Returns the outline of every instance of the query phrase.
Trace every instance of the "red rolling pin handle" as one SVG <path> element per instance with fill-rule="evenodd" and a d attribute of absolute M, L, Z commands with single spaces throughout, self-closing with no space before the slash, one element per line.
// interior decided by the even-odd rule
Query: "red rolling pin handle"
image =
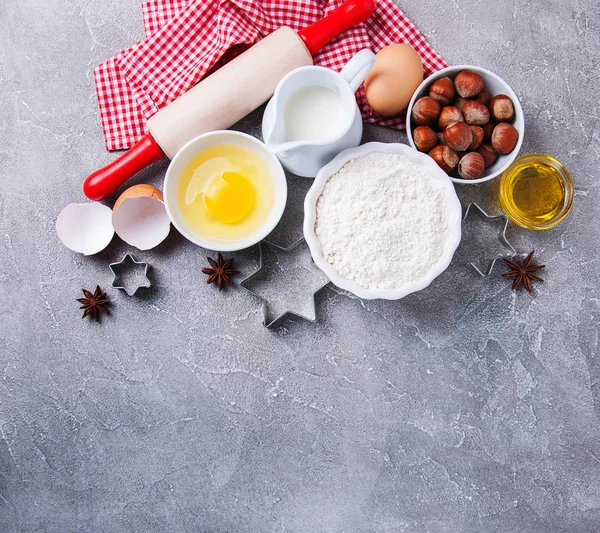
<path fill-rule="evenodd" d="M 298 32 L 298 33 L 313 56 L 325 45 L 339 34 L 353 26 L 364 21 L 371 16 L 375 9 L 374 0 L 346 0 L 341 6 L 330 13 L 325 17 L 308 27 Z"/>
<path fill-rule="evenodd" d="M 150 134 L 147 134 L 127 152 L 117 159 L 105 167 L 91 174 L 85 181 L 83 185 L 83 192 L 89 199 L 97 201 L 101 200 L 111 195 L 121 185 L 128 179 L 136 173 L 153 163 L 163 158 L 165 155 L 159 146 L 154 140 Z"/>

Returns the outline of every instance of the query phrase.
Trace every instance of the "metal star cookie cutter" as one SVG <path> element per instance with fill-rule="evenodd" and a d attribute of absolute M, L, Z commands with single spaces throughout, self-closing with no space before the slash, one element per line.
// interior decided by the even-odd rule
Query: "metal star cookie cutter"
<path fill-rule="evenodd" d="M 511 257 L 517 256 L 517 251 L 508 240 L 506 235 L 509 221 L 508 217 L 504 214 L 490 215 L 485 211 L 476 203 L 470 203 L 467 207 L 465 214 L 462 219 L 464 224 L 471 210 L 473 210 L 482 220 L 492 220 L 501 219 L 505 221 L 502 232 L 499 237 L 499 241 L 512 251 Z M 490 262 L 486 271 L 484 272 L 473 262 L 469 262 L 469 265 L 479 274 L 483 277 L 486 277 L 490 275 L 497 261 L 503 258 L 502 256 L 498 256 Z"/>
<path fill-rule="evenodd" d="M 260 295 L 254 290 L 248 286 L 250 282 L 263 276 L 265 272 L 265 258 L 264 247 L 266 246 L 277 252 L 286 254 L 291 252 L 301 245 L 305 243 L 305 239 L 301 238 L 290 246 L 286 248 L 279 246 L 264 240 L 259 243 L 259 266 L 258 270 L 241 281 L 240 285 L 243 289 L 257 297 L 262 302 L 263 316 L 262 325 L 269 329 L 275 326 L 282 320 L 287 317 L 297 317 L 312 323 L 316 322 L 317 318 L 315 297 L 320 291 L 329 284 L 329 279 L 322 275 L 324 281 L 316 289 L 312 291 L 311 300 L 312 305 L 310 314 L 303 314 L 295 310 L 288 308 L 278 313 L 275 317 L 270 319 L 270 310 L 271 308 L 269 300 Z M 315 269 L 315 273 L 323 274 L 314 263 L 310 260 Z"/>
<path fill-rule="evenodd" d="M 128 296 L 134 296 L 140 288 L 147 288 L 151 287 L 151 283 L 148 277 L 148 273 L 150 266 L 148 263 L 136 261 L 131 254 L 127 253 L 121 261 L 108 265 L 113 274 L 113 278 L 111 286 L 116 289 L 124 290 Z M 145 282 L 136 286 L 133 291 L 130 292 L 123 282 L 123 273 L 129 266 L 140 265 L 144 267 L 144 274 Z"/>

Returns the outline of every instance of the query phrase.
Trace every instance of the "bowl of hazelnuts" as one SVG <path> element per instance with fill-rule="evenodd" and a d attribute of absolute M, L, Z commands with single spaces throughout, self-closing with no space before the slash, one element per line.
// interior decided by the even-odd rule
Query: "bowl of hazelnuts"
<path fill-rule="evenodd" d="M 523 110 L 515 93 L 503 79 L 483 68 L 463 65 L 442 69 L 425 80 L 414 93 L 407 110 L 407 132 L 409 144 L 414 148 L 431 156 L 455 183 L 481 183 L 499 176 L 516 158 L 523 142 L 524 128 Z"/>

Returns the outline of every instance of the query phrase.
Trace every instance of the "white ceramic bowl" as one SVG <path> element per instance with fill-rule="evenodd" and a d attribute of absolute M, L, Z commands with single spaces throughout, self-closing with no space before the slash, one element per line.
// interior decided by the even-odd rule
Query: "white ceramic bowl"
<path fill-rule="evenodd" d="M 287 183 L 284 170 L 277 158 L 268 151 L 264 143 L 249 135 L 239 132 L 226 130 L 206 133 L 190 141 L 176 154 L 169 166 L 165 177 L 163 195 L 167 212 L 173 224 L 182 235 L 190 241 L 206 249 L 224 252 L 235 251 L 247 248 L 264 239 L 275 227 L 283 215 L 287 199 Z M 238 240 L 224 242 L 205 238 L 193 231 L 182 216 L 177 203 L 177 191 L 180 178 L 185 168 L 193 157 L 207 148 L 223 144 L 234 144 L 252 150 L 262 158 L 268 166 L 275 186 L 275 200 L 271 211 L 268 217 L 261 227 L 251 234 Z"/>
<path fill-rule="evenodd" d="M 453 79 L 460 71 L 467 70 L 478 73 L 483 79 L 485 88 L 494 96 L 500 94 L 506 94 L 512 99 L 515 110 L 515 118 L 512 124 L 517 130 L 520 135 L 515 149 L 509 155 L 498 155 L 496 162 L 485 170 L 481 178 L 473 180 L 467 180 L 460 178 L 450 177 L 454 183 L 467 184 L 476 184 L 488 181 L 500 175 L 517 157 L 523 142 L 525 127 L 523 110 L 517 96 L 508 84 L 498 76 L 487 69 L 470 65 L 461 65 L 445 68 L 435 73 L 424 80 L 414 93 L 407 110 L 406 126 L 408 139 L 410 146 L 416 149 L 412 134 L 411 114 L 415 101 L 423 96 L 428 96 L 429 86 L 438 79 L 446 77 Z"/>
<path fill-rule="evenodd" d="M 372 142 L 342 152 L 319 171 L 305 199 L 304 207 L 305 213 L 303 231 L 315 263 L 335 285 L 364 299 L 378 299 L 397 300 L 409 294 L 425 288 L 448 267 L 461 238 L 461 229 L 462 209 L 453 185 L 445 172 L 428 156 L 406 145 Z M 329 178 L 351 160 L 373 152 L 396 153 L 405 156 L 413 162 L 430 170 L 433 177 L 444 186 L 449 228 L 448 237 L 443 255 L 437 263 L 431 267 L 427 277 L 418 282 L 409 283 L 400 288 L 392 290 L 378 289 L 367 289 L 355 281 L 342 278 L 335 268 L 323 258 L 320 242 L 315 234 L 316 204 Z"/>

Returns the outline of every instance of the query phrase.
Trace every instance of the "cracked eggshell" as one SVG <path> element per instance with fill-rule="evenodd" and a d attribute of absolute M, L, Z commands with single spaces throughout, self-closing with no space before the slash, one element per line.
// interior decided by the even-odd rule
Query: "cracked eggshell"
<path fill-rule="evenodd" d="M 56 222 L 56 231 L 63 244 L 71 250 L 86 255 L 92 255 L 98 253 L 108 246 L 114 235 L 114 231 L 111 220 L 112 212 L 110 208 L 97 202 L 91 203 L 73 203 L 66 206 L 59 215 Z"/>
<path fill-rule="evenodd" d="M 123 199 L 115 208 L 112 215 L 112 224 L 116 232 L 123 241 L 141 250 L 149 250 L 159 245 L 168 235 L 170 231 L 170 220 L 164 205 L 160 199 L 150 196 L 135 196 Z"/>
<path fill-rule="evenodd" d="M 128 198 L 142 197 L 145 196 L 155 198 L 161 201 L 164 201 L 162 192 L 157 188 L 151 185 L 147 184 L 139 184 L 131 187 L 124 191 L 118 198 L 113 207 L 113 211 L 116 210 L 123 201 Z"/>

